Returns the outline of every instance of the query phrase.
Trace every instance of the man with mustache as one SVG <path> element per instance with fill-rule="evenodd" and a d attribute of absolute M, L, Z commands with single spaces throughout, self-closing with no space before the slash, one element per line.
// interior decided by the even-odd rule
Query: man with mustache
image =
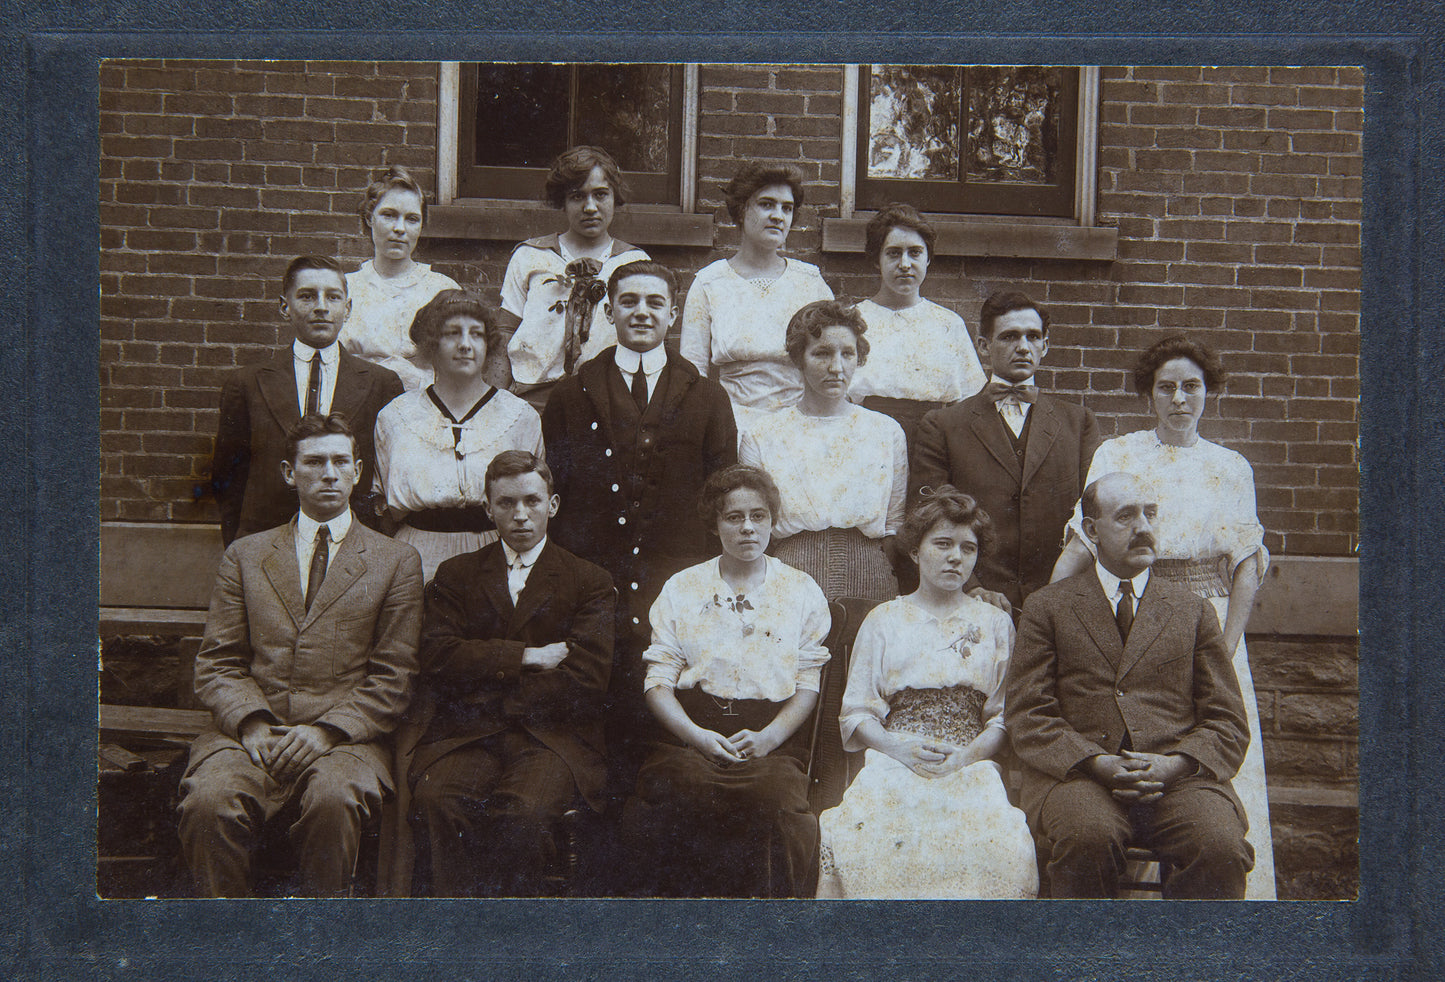
<path fill-rule="evenodd" d="M 285 272 L 278 306 L 295 339 L 263 362 L 232 371 L 223 381 L 218 428 L 211 469 L 211 487 L 220 507 L 221 532 L 226 546 L 238 537 L 287 524 L 298 512 L 297 492 L 282 480 L 281 463 L 286 456 L 287 432 L 304 416 L 338 413 L 346 418 L 354 435 L 356 456 L 362 466 L 350 500 L 354 514 L 366 524 L 375 526 L 378 514 L 370 505 L 373 480 L 373 432 L 377 413 L 404 390 L 399 377 L 393 371 L 367 362 L 343 350 L 337 339 L 351 308 L 344 272 L 335 260 L 315 255 L 293 258 Z"/>
<path fill-rule="evenodd" d="M 910 445 L 910 501 L 918 501 L 920 489 L 950 484 L 974 497 L 995 523 L 996 547 L 980 558 L 969 590 L 976 596 L 987 590 L 990 602 L 1017 611 L 1029 594 L 1048 582 L 1064 542 L 1064 530 L 1086 480 L 1091 460 L 1101 440 L 1093 412 L 1039 391 L 1034 373 L 1048 350 L 1049 312 L 1023 292 L 996 290 L 983 304 L 979 319 L 978 354 L 991 375 L 988 384 L 974 396 L 925 414 Z"/>
<path fill-rule="evenodd" d="M 1241 899 L 1254 854 L 1245 839 L 1246 819 L 1229 781 L 1242 761 L 1249 738 L 1239 686 L 1212 606 L 1187 590 L 1149 578 L 1155 554 L 1152 526 L 1158 509 L 1135 476 L 1111 472 L 1088 486 L 1082 495 L 1083 531 L 1097 546 L 1097 563 L 1072 577 L 1037 590 L 1026 602 L 1006 681 L 1006 721 L 1015 751 L 1025 765 L 1021 801 L 1036 839 L 1051 897 L 1089 898 L 1116 897 L 1127 842 L 1155 849 L 1166 869 L 1162 888 L 1166 898 Z"/>

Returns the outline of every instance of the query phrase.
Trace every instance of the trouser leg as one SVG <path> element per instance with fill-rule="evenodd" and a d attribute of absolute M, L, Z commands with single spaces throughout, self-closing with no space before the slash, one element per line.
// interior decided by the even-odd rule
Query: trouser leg
<path fill-rule="evenodd" d="M 491 896 L 537 896 L 545 894 L 544 875 L 556 865 L 555 835 L 560 818 L 577 801 L 578 790 L 570 769 L 562 758 L 524 732 L 508 732 L 501 740 L 505 769 L 485 808 L 489 829 L 487 855 L 482 864 L 489 870 Z"/>
<path fill-rule="evenodd" d="M 249 894 L 250 855 L 256 835 L 267 818 L 281 807 L 276 785 L 239 746 L 216 751 L 190 769 L 181 784 L 178 828 L 182 851 L 199 895 L 211 897 L 243 897 Z"/>
<path fill-rule="evenodd" d="M 453 750 L 434 761 L 416 778 L 413 786 L 410 820 L 418 845 L 417 863 L 423 878 L 429 869 L 429 895 L 447 897 L 481 896 L 480 883 L 482 876 L 477 860 L 481 847 L 477 834 L 483 807 L 502 772 L 502 762 L 483 743 L 479 742 Z"/>
<path fill-rule="evenodd" d="M 1216 785 L 1198 782 L 1187 782 L 1168 791 L 1157 803 L 1141 807 L 1141 839 L 1157 852 L 1171 867 L 1163 885 L 1164 897 L 1171 899 L 1240 899 L 1244 898 L 1247 875 L 1254 865 L 1253 849 L 1246 840 L 1245 823 L 1235 805 Z"/>
<path fill-rule="evenodd" d="M 300 790 L 300 815 L 288 831 L 300 861 L 303 889 L 306 896 L 323 897 L 345 896 L 350 892 L 363 828 L 368 819 L 380 809 L 384 789 L 373 767 L 354 755 L 339 748 L 319 758 L 297 779 Z"/>
<path fill-rule="evenodd" d="M 1057 898 L 1111 898 L 1117 896 L 1119 876 L 1124 866 L 1126 845 L 1131 835 L 1131 828 L 1126 809 L 1112 798 L 1107 789 L 1090 779 L 1081 777 L 1062 782 L 1049 792 L 1040 809 L 1037 833 L 1048 852 L 1045 864 L 1050 885 L 1050 896 Z"/>

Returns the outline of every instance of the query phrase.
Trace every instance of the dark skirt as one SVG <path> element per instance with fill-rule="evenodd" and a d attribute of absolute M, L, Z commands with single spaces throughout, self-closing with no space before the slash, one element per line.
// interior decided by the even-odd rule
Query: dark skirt
<path fill-rule="evenodd" d="M 641 896 L 694 897 L 812 897 L 817 885 L 818 822 L 808 807 L 806 763 L 807 723 L 785 743 L 766 757 L 720 766 L 670 736 L 656 744 L 639 772 L 636 791 L 624 809 L 624 834 L 629 845 L 630 893 Z M 760 730 L 773 720 L 782 704 L 758 700 L 719 700 L 700 690 L 679 690 L 676 696 L 694 723 L 728 736 L 743 729 Z"/>

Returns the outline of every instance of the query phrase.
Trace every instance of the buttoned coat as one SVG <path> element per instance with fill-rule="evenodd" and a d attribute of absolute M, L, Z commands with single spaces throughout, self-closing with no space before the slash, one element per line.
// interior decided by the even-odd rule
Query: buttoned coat
<path fill-rule="evenodd" d="M 637 495 L 632 495 L 634 475 L 627 470 L 633 455 L 617 441 L 609 388 L 611 376 L 618 375 L 612 347 L 582 365 L 575 375 L 558 383 L 542 413 L 544 443 L 561 505 L 548 530 L 557 543 L 607 569 L 625 600 L 621 613 L 637 618 L 645 640 L 648 610 L 669 576 L 716 554 L 716 544 L 710 540 L 709 525 L 697 513 L 698 496 L 708 475 L 737 461 L 737 432 L 730 401 L 720 384 L 701 377 L 694 366 L 673 352 L 668 352 L 667 364 L 639 424 L 636 461 Z"/>
<path fill-rule="evenodd" d="M 235 538 L 282 525 L 298 512 L 296 492 L 284 482 L 279 465 L 287 455 L 286 434 L 300 418 L 292 347 L 288 345 L 277 349 L 268 361 L 232 371 L 223 382 L 217 438 L 212 461 L 211 484 L 220 508 L 223 541 L 228 546 Z M 350 498 L 355 515 L 373 524 L 376 517 L 369 507 L 374 471 L 373 432 L 378 411 L 404 390 L 401 381 L 392 370 L 372 364 L 341 350 L 331 409 L 348 417 L 363 468 Z"/>
<path fill-rule="evenodd" d="M 307 611 L 296 551 L 294 522 L 238 540 L 224 552 L 194 673 L 197 698 L 213 713 L 214 728 L 198 736 L 191 749 L 190 769 L 218 750 L 239 745 L 238 725 L 254 712 L 269 713 L 284 725 L 327 724 L 346 734 L 346 748 L 372 765 L 386 787 L 391 787 L 391 747 L 379 739 L 392 732 L 409 702 L 417 666 L 417 648 L 421 622 L 422 579 L 420 558 L 414 549 L 353 522 L 345 538 L 334 548 L 323 583 Z"/>
<path fill-rule="evenodd" d="M 1017 609 L 1030 594 L 1047 583 L 1062 549 L 1065 527 L 1085 485 L 1089 466 L 1100 439 L 1095 417 L 1089 410 L 1041 394 L 1032 407 L 1024 459 L 1020 462 L 993 401 L 982 392 L 952 406 L 931 411 L 921 420 L 910 453 L 910 501 L 917 501 L 920 488 L 951 484 L 974 497 L 995 523 L 995 548 L 979 559 L 974 575 L 984 587 L 1003 593 Z"/>
<path fill-rule="evenodd" d="M 567 762 L 581 794 L 598 808 L 605 771 L 601 708 L 612 665 L 615 593 L 608 573 L 548 540 L 514 606 L 508 588 L 506 559 L 501 542 L 442 562 L 425 592 L 425 610 L 420 651 L 422 732 L 409 767 L 413 776 L 452 750 L 517 724 Z M 565 641 L 570 650 L 558 667 L 541 670 L 522 667 L 524 649 Z"/>
<path fill-rule="evenodd" d="M 1216 781 L 1242 811 L 1229 783 L 1241 763 L 1250 740 L 1240 690 L 1212 605 L 1187 590 L 1151 577 L 1140 601 L 1126 644 L 1122 644 L 1114 613 L 1092 565 L 1076 575 L 1036 591 L 1025 604 L 1006 678 L 1006 724 L 1014 750 L 1024 765 L 1020 802 L 1035 829 L 1044 798 L 1078 765 L 1094 755 L 1118 753 L 1126 739 L 1134 751 L 1188 754 L 1208 771 L 1200 780 Z"/>

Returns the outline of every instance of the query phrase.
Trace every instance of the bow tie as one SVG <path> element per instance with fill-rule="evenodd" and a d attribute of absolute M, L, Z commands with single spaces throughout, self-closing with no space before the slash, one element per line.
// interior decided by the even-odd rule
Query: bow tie
<path fill-rule="evenodd" d="M 1012 396 L 1022 402 L 1032 403 L 1036 401 L 1038 390 L 1037 384 L 1012 384 L 998 381 L 990 380 L 984 390 L 987 397 L 996 404 Z"/>

